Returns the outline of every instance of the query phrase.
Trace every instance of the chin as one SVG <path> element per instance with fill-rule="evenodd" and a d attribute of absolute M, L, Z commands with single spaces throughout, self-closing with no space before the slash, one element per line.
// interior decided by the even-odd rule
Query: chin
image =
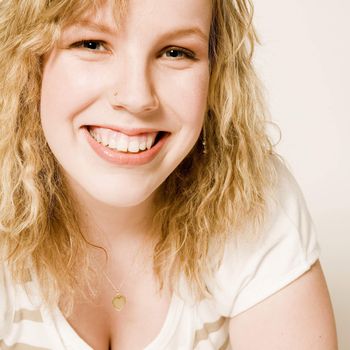
<path fill-rule="evenodd" d="M 145 202 L 146 200 L 150 198 L 150 194 L 149 196 L 141 196 L 143 195 L 135 196 L 129 196 L 119 195 L 117 194 L 113 197 L 107 195 L 102 197 L 101 195 L 95 198 L 101 205 L 105 205 L 109 207 L 116 208 L 129 208 L 138 206 Z"/>
<path fill-rule="evenodd" d="M 111 188 L 110 186 L 106 187 L 102 186 L 95 186 L 97 187 L 80 188 L 85 192 L 86 196 L 79 195 L 80 199 L 89 201 L 92 205 L 105 206 L 111 208 L 124 208 L 135 207 L 143 203 L 148 200 L 151 200 L 152 195 L 154 191 L 140 187 L 132 186 L 135 188 L 131 188 L 131 186 L 118 186 Z"/>

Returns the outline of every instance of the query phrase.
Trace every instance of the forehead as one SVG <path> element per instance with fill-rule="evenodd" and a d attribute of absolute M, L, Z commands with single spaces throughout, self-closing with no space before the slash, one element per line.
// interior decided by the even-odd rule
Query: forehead
<path fill-rule="evenodd" d="M 160 30 L 178 26 L 184 26 L 201 27 L 204 31 L 210 27 L 212 10 L 211 0 L 113 0 L 100 2 L 89 8 L 77 17 L 71 18 L 69 25 L 78 22 L 81 24 L 89 22 L 108 26 L 109 27 L 117 27 L 126 31 L 131 29 L 136 30 L 141 30 L 146 26 L 155 30 Z"/>
<path fill-rule="evenodd" d="M 177 21 L 179 20 L 201 22 L 206 21 L 211 18 L 211 0 L 130 0 L 127 2 L 128 16 L 146 17 L 164 19 L 168 22 Z"/>

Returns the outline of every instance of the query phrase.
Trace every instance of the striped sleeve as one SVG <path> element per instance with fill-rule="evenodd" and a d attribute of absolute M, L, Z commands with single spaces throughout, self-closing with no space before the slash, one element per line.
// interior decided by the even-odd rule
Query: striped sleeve
<path fill-rule="evenodd" d="M 0 339 L 3 339 L 6 332 L 8 328 L 9 323 L 12 318 L 14 312 L 13 307 L 13 297 L 14 297 L 12 288 L 8 285 L 8 276 L 7 272 L 5 268 L 5 264 L 0 265 Z"/>
<path fill-rule="evenodd" d="M 24 285 L 15 284 L 12 279 L 6 265 L 2 265 L 0 272 L 0 349 L 5 350 L 49 350 L 49 345 L 40 310 L 29 296 Z M 31 281 L 29 281 L 25 285 L 30 285 Z"/>

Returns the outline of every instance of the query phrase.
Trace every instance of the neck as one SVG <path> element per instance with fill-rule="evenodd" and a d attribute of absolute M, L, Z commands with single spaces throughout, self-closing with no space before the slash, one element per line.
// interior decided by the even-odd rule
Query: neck
<path fill-rule="evenodd" d="M 85 202 L 82 206 L 82 225 L 88 237 L 94 241 L 101 235 L 112 243 L 115 241 L 122 241 L 143 236 L 148 232 L 152 215 L 149 200 L 146 201 L 136 206 L 130 207 L 112 207 L 92 200 L 92 203 Z"/>
<path fill-rule="evenodd" d="M 151 221 L 153 217 L 154 210 L 153 206 L 154 194 L 142 202 L 136 205 L 127 207 L 119 207 L 110 205 L 97 200 L 81 189 L 75 189 L 74 191 L 80 211 L 80 222 L 84 235 L 90 243 L 104 248 L 110 255 L 122 249 L 130 250 L 141 241 L 146 241 L 150 231 Z"/>

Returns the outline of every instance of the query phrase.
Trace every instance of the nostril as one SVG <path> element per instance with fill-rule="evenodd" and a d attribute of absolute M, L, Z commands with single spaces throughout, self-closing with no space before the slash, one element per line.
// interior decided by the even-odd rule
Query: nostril
<path fill-rule="evenodd" d="M 145 91 L 142 92 L 135 89 L 131 92 L 124 90 L 118 89 L 111 89 L 108 93 L 108 100 L 114 110 L 126 110 L 134 114 L 149 113 L 158 109 L 159 107 L 159 100 L 157 95 L 151 92 Z"/>

